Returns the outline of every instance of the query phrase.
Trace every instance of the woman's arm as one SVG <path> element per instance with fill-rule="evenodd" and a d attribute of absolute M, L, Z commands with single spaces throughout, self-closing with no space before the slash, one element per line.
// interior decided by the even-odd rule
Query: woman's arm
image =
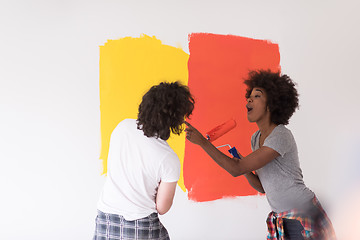
<path fill-rule="evenodd" d="M 244 175 L 246 178 L 249 184 L 256 190 L 261 193 L 265 193 L 265 192 L 262 185 L 260 180 L 257 174 L 252 172 L 248 172 L 250 173 L 245 173 Z M 240 160 L 244 158 L 238 151 L 237 153 L 240 158 Z"/>
<path fill-rule="evenodd" d="M 156 208 L 159 214 L 162 215 L 168 212 L 170 209 L 172 205 L 174 196 L 175 194 L 176 186 L 177 182 L 163 182 L 161 181 L 158 188 L 156 198 Z"/>
<path fill-rule="evenodd" d="M 217 164 L 223 168 L 233 176 L 236 177 L 250 172 L 258 169 L 264 166 L 268 163 L 280 155 L 273 149 L 267 147 L 262 147 L 240 160 L 236 158 L 231 158 L 226 155 L 220 151 L 205 138 L 203 136 L 199 131 L 190 124 L 186 122 L 187 127 L 185 131 L 186 131 L 186 138 L 191 142 L 200 146 Z"/>
<path fill-rule="evenodd" d="M 248 181 L 251 186 L 256 190 L 261 193 L 265 193 L 265 192 L 258 176 L 255 174 L 251 172 L 245 174 L 244 175 Z"/>

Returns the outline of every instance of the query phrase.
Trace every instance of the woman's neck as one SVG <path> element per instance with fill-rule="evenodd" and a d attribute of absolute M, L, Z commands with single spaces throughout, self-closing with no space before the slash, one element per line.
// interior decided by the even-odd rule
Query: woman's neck
<path fill-rule="evenodd" d="M 277 125 L 274 123 L 270 121 L 265 121 L 263 122 L 257 122 L 258 127 L 262 136 L 266 138 L 273 130 Z"/>

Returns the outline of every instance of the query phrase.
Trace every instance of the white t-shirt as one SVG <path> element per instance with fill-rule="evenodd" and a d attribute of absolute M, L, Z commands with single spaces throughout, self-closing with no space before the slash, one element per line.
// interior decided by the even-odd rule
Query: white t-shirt
<path fill-rule="evenodd" d="M 155 197 L 160 181 L 167 182 L 174 182 L 178 181 L 180 174 L 180 162 L 178 157 L 175 152 L 171 149 L 167 142 L 159 138 L 145 136 L 142 130 L 137 129 L 136 119 L 125 119 L 115 128 L 111 136 L 107 165 L 108 167 L 107 178 L 98 203 L 98 209 L 103 212 L 121 215 L 127 220 L 136 220 L 147 216 L 156 211 Z"/>

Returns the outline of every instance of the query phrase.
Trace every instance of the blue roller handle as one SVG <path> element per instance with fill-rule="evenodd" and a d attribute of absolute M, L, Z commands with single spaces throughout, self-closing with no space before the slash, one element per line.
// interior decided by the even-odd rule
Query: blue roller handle
<path fill-rule="evenodd" d="M 232 156 L 237 158 L 240 159 L 241 159 L 237 152 L 236 148 L 234 147 L 230 148 L 228 151 Z"/>

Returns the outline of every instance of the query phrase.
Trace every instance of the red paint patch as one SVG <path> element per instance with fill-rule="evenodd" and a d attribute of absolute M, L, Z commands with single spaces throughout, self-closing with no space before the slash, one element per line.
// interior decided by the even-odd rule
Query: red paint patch
<path fill-rule="evenodd" d="M 238 126 L 212 143 L 216 146 L 227 144 L 236 147 L 241 154 L 247 156 L 251 151 L 250 140 L 253 133 L 257 130 L 257 126 L 248 122 L 246 114 L 246 101 L 245 97 L 246 87 L 243 81 L 247 77 L 249 70 L 270 69 L 277 72 L 280 68 L 280 58 L 278 45 L 266 41 L 228 35 L 200 34 L 190 34 L 189 41 L 190 58 L 188 63 L 189 73 L 189 86 L 196 100 L 195 109 L 190 121 L 198 130 L 204 134 L 216 126 L 232 118 L 236 120 Z M 198 146 L 186 141 L 184 165 L 184 181 L 188 194 L 189 199 L 200 202 L 214 200 L 226 197 L 256 195 L 257 193 L 248 183 L 244 176 L 234 178 L 219 166 Z M 227 147 L 220 149 L 229 155 Z"/>

